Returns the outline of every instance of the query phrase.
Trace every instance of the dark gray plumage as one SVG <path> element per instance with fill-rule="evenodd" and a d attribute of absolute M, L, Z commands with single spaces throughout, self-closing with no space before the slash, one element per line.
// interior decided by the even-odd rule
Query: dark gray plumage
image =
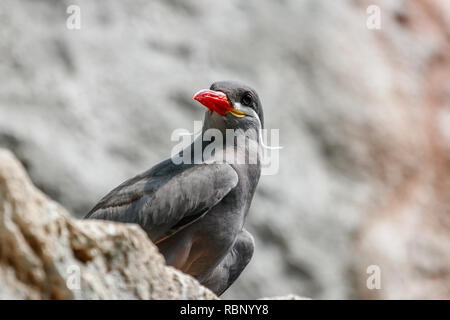
<path fill-rule="evenodd" d="M 224 141 L 219 152 L 214 153 L 211 157 L 196 164 L 185 163 L 175 164 L 173 159 L 165 160 L 147 171 L 125 182 L 110 192 L 84 218 L 102 219 L 139 224 L 157 246 L 166 259 L 167 263 L 196 278 L 203 284 L 220 295 L 234 282 L 251 259 L 254 245 L 253 238 L 243 227 L 260 176 L 261 166 L 258 152 L 254 161 L 249 163 L 249 158 L 256 155 L 248 151 L 259 146 L 260 132 L 263 125 L 263 115 L 260 100 L 254 90 L 242 84 L 234 82 L 216 82 L 209 89 L 225 93 L 231 106 L 244 113 L 242 118 L 229 113 L 223 116 L 215 112 L 206 111 L 201 139 L 206 130 L 213 128 L 222 132 L 225 138 L 225 129 L 235 129 L 238 135 L 229 141 Z M 246 163 L 240 164 L 229 161 L 223 164 L 216 160 L 220 152 L 226 153 L 232 151 L 247 157 Z M 185 156 L 188 151 L 188 159 L 195 160 L 194 148 L 187 148 L 178 155 Z M 243 138 L 247 143 L 243 146 L 237 143 L 238 138 Z M 202 141 L 202 151 L 211 143 Z"/>

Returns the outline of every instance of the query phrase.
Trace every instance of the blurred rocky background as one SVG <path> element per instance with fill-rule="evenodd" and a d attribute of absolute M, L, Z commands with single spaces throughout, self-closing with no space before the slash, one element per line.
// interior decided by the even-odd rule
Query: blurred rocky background
<path fill-rule="evenodd" d="M 220 1 L 142 0 L 123 1 L 1 0 L 0 8 L 0 147 L 8 148 L 21 160 L 36 185 L 79 217 L 83 216 L 100 198 L 119 183 L 168 157 L 175 143 L 170 140 L 172 131 L 179 128 L 193 129 L 193 121 L 202 119 L 204 109 L 191 100 L 192 94 L 218 80 L 231 79 L 246 82 L 258 90 L 264 105 L 266 128 L 280 129 L 280 169 L 277 175 L 262 177 L 247 223 L 256 240 L 255 255 L 248 267 L 224 298 L 252 298 L 292 293 L 313 298 L 450 298 L 450 2 L 443 0 L 348 0 Z M 375 4 L 381 9 L 381 30 L 367 29 L 367 6 Z M 81 30 L 71 30 L 66 27 L 69 5 L 78 5 L 81 10 Z M 379 266 L 381 271 L 381 289 L 369 290 L 366 285 L 369 265 Z"/>

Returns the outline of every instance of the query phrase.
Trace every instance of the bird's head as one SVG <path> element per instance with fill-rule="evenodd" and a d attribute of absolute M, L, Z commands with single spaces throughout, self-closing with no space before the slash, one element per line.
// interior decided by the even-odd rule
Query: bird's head
<path fill-rule="evenodd" d="M 205 125 L 219 129 L 241 129 L 245 131 L 249 129 L 253 129 L 257 132 L 263 128 L 264 123 L 262 106 L 259 97 L 255 90 L 239 82 L 227 81 L 220 81 L 212 84 L 209 90 L 205 89 L 198 92 L 194 95 L 193 99 L 198 101 L 209 109 L 205 116 Z"/>

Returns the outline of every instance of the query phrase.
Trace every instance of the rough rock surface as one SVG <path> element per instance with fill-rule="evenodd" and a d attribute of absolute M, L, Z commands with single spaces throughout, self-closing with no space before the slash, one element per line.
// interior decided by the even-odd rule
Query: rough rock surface
<path fill-rule="evenodd" d="M 192 120 L 201 120 L 203 109 L 191 101 L 192 94 L 216 80 L 239 79 L 255 86 L 264 101 L 266 128 L 281 128 L 280 170 L 278 175 L 262 177 L 247 221 L 256 241 L 255 257 L 225 297 L 248 298 L 294 293 L 315 298 L 383 297 L 398 298 L 432 296 L 449 298 L 449 210 L 450 98 L 448 82 L 450 63 L 449 51 L 450 7 L 448 0 L 383 0 L 337 1 L 322 0 L 246 1 L 199 1 L 89 0 L 51 1 L 1 0 L 0 9 L 0 144 L 13 150 L 25 165 L 36 185 L 79 216 L 87 212 L 100 197 L 127 178 L 168 157 L 175 142 L 169 141 L 172 130 L 179 128 L 193 129 Z M 366 268 L 371 263 L 382 267 L 382 290 L 366 289 Z M 67 30 L 66 9 L 69 4 L 80 4 L 82 18 L 81 30 Z M 366 29 L 367 8 L 371 3 L 381 7 L 381 30 Z"/>
<path fill-rule="evenodd" d="M 164 259 L 142 230 L 137 225 L 97 221 L 83 221 L 74 219 L 59 205 L 47 197 L 33 186 L 23 168 L 10 152 L 0 149 L 0 299 L 213 299 L 217 298 L 212 292 L 202 286 L 193 278 L 165 265 Z"/>

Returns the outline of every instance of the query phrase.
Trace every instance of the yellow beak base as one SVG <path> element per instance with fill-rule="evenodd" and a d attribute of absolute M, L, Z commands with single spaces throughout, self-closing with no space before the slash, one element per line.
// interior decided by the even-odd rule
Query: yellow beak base
<path fill-rule="evenodd" d="M 239 118 L 241 118 L 245 116 L 246 114 L 244 112 L 234 109 L 229 111 L 232 115 L 233 115 Z"/>

